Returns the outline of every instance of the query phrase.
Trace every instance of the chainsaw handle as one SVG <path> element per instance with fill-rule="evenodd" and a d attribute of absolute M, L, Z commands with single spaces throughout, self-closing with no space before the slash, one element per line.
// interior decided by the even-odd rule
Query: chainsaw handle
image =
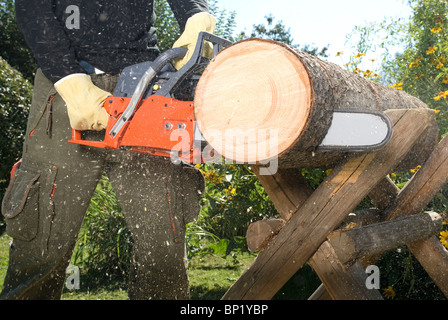
<path fill-rule="evenodd" d="M 223 48 L 232 44 L 233 43 L 225 39 L 204 31 L 199 33 L 198 38 L 195 49 L 192 56 L 188 62 L 170 78 L 156 94 L 162 96 L 166 97 L 170 97 L 172 92 L 176 90 L 175 89 L 190 73 L 195 71 L 198 66 L 201 66 L 201 60 L 203 55 L 204 47 L 205 42 L 207 41 L 213 44 L 213 56 L 215 57 L 219 52 Z"/>
<path fill-rule="evenodd" d="M 137 85 L 128 106 L 112 128 L 109 133 L 113 137 L 117 135 L 126 123 L 134 113 L 137 107 L 140 103 L 149 85 L 154 78 L 163 68 L 166 65 L 174 59 L 181 58 L 185 56 L 187 52 L 187 48 L 173 48 L 164 52 L 160 55 L 154 61 L 149 68 L 145 73 Z"/>

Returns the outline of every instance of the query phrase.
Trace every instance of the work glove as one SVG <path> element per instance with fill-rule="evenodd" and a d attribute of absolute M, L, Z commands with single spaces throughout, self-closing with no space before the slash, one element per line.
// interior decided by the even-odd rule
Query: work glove
<path fill-rule="evenodd" d="M 55 88 L 66 104 L 71 127 L 77 130 L 91 130 L 100 131 L 106 128 L 109 117 L 109 115 L 103 107 L 105 101 L 111 94 L 95 86 L 87 74 L 73 74 L 61 79 L 55 83 Z"/>
<path fill-rule="evenodd" d="M 188 19 L 184 31 L 178 40 L 174 43 L 173 48 L 183 47 L 188 49 L 187 53 L 183 59 L 174 59 L 174 67 L 178 70 L 184 66 L 191 58 L 194 52 L 197 42 L 198 36 L 201 31 L 205 31 L 212 34 L 215 32 L 216 20 L 211 14 L 204 12 L 193 15 L 193 16 Z M 203 55 L 210 58 L 213 58 L 213 47 L 210 42 L 206 42 L 204 45 Z"/>

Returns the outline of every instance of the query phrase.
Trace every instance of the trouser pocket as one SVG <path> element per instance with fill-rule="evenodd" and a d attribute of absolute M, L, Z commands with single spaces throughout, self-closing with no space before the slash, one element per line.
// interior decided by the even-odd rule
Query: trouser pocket
<path fill-rule="evenodd" d="M 39 192 L 40 186 L 39 179 L 41 174 L 40 171 L 26 169 L 22 164 L 15 171 L 9 186 L 4 196 L 2 203 L 2 213 L 5 218 L 6 224 L 6 231 L 8 235 L 15 239 L 26 241 L 31 241 L 37 236 L 39 219 Z"/>

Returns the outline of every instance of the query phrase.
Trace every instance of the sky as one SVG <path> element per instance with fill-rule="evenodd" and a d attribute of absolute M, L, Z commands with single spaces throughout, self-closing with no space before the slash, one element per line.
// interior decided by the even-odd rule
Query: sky
<path fill-rule="evenodd" d="M 346 35 L 350 33 L 356 25 L 364 25 L 368 22 L 381 21 L 386 17 L 409 17 L 411 10 L 405 0 L 310 0 L 306 1 L 300 0 L 218 0 L 218 8 L 236 12 L 237 31 L 245 30 L 249 33 L 252 29 L 252 25 L 266 22 L 265 16 L 272 13 L 276 20 L 282 20 L 284 25 L 289 28 L 295 43 L 313 45 L 322 48 L 329 45 L 329 60 L 337 63 L 335 56 L 337 52 L 345 50 Z"/>

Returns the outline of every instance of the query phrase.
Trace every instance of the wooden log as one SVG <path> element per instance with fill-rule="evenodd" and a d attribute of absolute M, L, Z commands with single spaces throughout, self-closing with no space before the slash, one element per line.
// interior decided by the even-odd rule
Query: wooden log
<path fill-rule="evenodd" d="M 406 244 L 409 249 L 444 295 L 448 300 L 448 252 L 438 239 L 438 237 L 431 237 L 431 238 Z"/>
<path fill-rule="evenodd" d="M 365 271 L 359 263 L 355 263 L 348 267 L 344 266 L 339 259 L 338 255 L 329 241 L 325 241 L 320 247 L 310 260 L 310 265 L 318 275 L 327 289 L 330 296 L 333 300 L 383 300 L 382 296 L 378 290 L 367 288 L 366 283 L 367 276 Z"/>
<path fill-rule="evenodd" d="M 391 205 L 392 202 L 394 201 L 400 190 L 393 182 L 389 177 L 385 177 L 385 178 L 381 180 L 379 184 L 368 194 L 371 200 L 376 206 L 380 210 L 384 210 Z"/>
<path fill-rule="evenodd" d="M 284 225 L 290 218 L 295 211 L 306 201 L 313 191 L 304 178 L 297 169 L 280 169 L 268 175 L 260 174 L 261 167 L 257 166 L 252 166 L 252 170 L 256 175 L 279 213 L 281 219 L 265 220 L 253 223 L 248 228 L 246 238 L 249 250 L 253 252 L 258 252 L 262 250 L 268 242 Z"/>
<path fill-rule="evenodd" d="M 281 219 L 266 219 L 259 221 L 255 222 L 249 225 L 246 235 L 246 239 L 248 248 L 251 252 L 257 252 L 261 251 L 271 238 L 277 234 L 280 230 L 286 223 L 286 221 Z"/>
<path fill-rule="evenodd" d="M 356 227 L 361 227 L 380 222 L 381 220 L 381 212 L 377 209 L 364 209 L 349 214 L 348 217 L 344 221 L 342 225 L 337 228 L 340 229 L 344 229 L 351 228 L 351 226 Z"/>
<path fill-rule="evenodd" d="M 280 230 L 286 223 L 286 221 L 282 219 L 265 219 L 263 220 L 257 221 L 249 225 L 246 235 L 246 240 L 248 245 L 248 249 L 252 252 L 259 252 L 265 248 L 268 243 Z M 344 229 L 350 227 L 370 225 L 379 222 L 381 218 L 380 213 L 377 209 L 368 209 L 349 214 L 349 215 L 340 228 Z"/>
<path fill-rule="evenodd" d="M 327 237 L 342 264 L 349 265 L 364 257 L 378 254 L 418 240 L 426 239 L 439 233 L 442 229 L 443 219 L 437 213 L 431 212 L 423 214 L 418 214 L 399 218 L 394 220 L 351 229 L 336 230 Z"/>
<path fill-rule="evenodd" d="M 283 220 L 289 220 L 293 212 L 295 211 L 306 201 L 313 191 L 304 178 L 297 169 L 280 169 L 269 175 L 260 175 L 260 167 L 256 166 L 252 166 L 252 169 L 257 176 L 260 182 L 263 186 L 266 192 L 275 206 L 279 214 Z"/>
<path fill-rule="evenodd" d="M 321 301 L 328 300 L 334 300 L 330 295 L 327 290 L 324 284 L 321 284 L 315 291 L 308 299 L 309 300 L 323 300 Z"/>
<path fill-rule="evenodd" d="M 338 66 L 278 42 L 261 39 L 249 39 L 235 44 L 226 48 L 210 63 L 199 81 L 195 95 L 195 116 L 202 134 L 215 150 L 226 158 L 241 163 L 263 163 L 276 158 L 280 168 L 289 168 L 320 167 L 331 168 L 354 154 L 346 150 L 322 152 L 318 148 L 326 135 L 332 122 L 334 112 L 340 110 L 383 112 L 390 109 L 429 109 L 422 101 L 402 91 L 396 90 L 361 77 Z M 427 129 L 398 170 L 410 169 L 425 161 L 438 138 L 438 128 L 434 116 Z"/>
<path fill-rule="evenodd" d="M 384 212 L 385 220 L 391 220 L 401 216 L 415 214 L 421 212 L 435 196 L 448 182 L 448 135 L 440 141 L 440 142 L 433 150 L 430 156 L 427 160 L 406 185 L 401 190 L 393 202 Z"/>
<path fill-rule="evenodd" d="M 352 159 L 337 167 L 296 212 L 278 234 L 243 273 L 239 279 L 235 282 L 223 297 L 223 299 L 239 300 L 244 299 L 270 299 L 311 257 L 325 240 L 327 235 L 335 229 L 359 203 L 367 194 L 387 173 L 392 168 L 405 157 L 417 141 L 430 125 L 432 113 L 422 110 L 389 110 L 388 113 L 394 126 L 394 133 L 391 140 L 382 150 Z"/>

